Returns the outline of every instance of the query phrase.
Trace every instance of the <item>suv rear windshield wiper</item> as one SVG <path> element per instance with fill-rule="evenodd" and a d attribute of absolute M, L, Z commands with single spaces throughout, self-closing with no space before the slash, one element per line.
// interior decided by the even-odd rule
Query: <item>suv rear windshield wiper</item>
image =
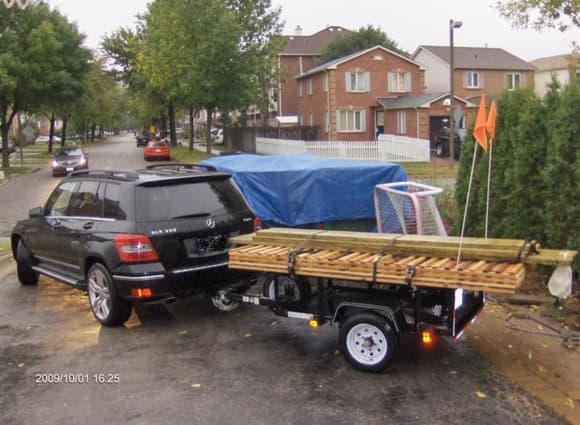
<path fill-rule="evenodd" d="M 210 216 L 210 213 L 206 213 L 208 212 L 204 213 L 200 213 L 186 214 L 174 216 L 171 217 L 171 219 L 189 218 L 206 217 Z"/>

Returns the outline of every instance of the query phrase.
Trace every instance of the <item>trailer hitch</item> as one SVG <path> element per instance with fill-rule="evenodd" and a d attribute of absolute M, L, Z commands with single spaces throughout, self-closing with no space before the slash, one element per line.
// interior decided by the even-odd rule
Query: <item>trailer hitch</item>
<path fill-rule="evenodd" d="M 539 318 L 529 314 L 514 314 L 506 319 L 506 326 L 511 329 L 532 334 L 561 338 L 564 344 L 580 344 L 580 332 L 564 332 L 547 322 Z M 533 321 L 550 330 L 546 331 L 537 329 L 532 329 L 521 326 L 513 322 L 512 319 Z"/>

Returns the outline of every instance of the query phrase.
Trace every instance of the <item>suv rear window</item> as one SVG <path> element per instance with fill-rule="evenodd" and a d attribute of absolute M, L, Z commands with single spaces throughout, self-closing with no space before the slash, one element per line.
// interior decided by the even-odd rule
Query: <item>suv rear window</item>
<path fill-rule="evenodd" d="M 229 180 L 215 180 L 181 184 L 171 184 L 160 186 L 138 186 L 136 196 L 137 207 L 136 212 L 137 220 L 142 222 L 147 221 L 162 221 L 179 218 L 198 217 L 243 211 L 248 211 L 247 203 L 235 185 Z"/>

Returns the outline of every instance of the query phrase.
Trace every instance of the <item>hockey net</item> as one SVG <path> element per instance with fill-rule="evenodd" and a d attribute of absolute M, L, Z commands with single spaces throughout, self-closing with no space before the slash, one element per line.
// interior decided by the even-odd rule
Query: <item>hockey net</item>
<path fill-rule="evenodd" d="M 414 182 L 398 182 L 394 183 L 382 184 L 375 186 L 374 195 L 375 211 L 379 233 L 392 233 L 447 236 L 447 233 L 434 198 L 442 193 L 442 189 Z"/>

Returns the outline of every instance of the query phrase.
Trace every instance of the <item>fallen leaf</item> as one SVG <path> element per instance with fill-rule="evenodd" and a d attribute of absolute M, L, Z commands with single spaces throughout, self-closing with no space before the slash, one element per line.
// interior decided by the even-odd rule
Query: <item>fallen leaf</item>
<path fill-rule="evenodd" d="M 478 391 L 476 391 L 476 394 L 478 398 L 487 398 L 487 396 L 484 392 Z"/>
<path fill-rule="evenodd" d="M 542 373 L 547 373 L 547 369 L 540 365 L 539 367 L 538 365 L 538 370 Z"/>
<path fill-rule="evenodd" d="M 186 330 L 182 330 L 184 331 L 180 331 L 179 334 L 180 335 L 184 335 L 188 333 L 188 331 Z"/>
<path fill-rule="evenodd" d="M 513 346 L 510 344 L 508 344 L 508 348 L 511 349 L 513 349 Z"/>
<path fill-rule="evenodd" d="M 536 305 L 530 305 L 530 310 L 534 311 L 538 310 L 538 306 Z"/>
<path fill-rule="evenodd" d="M 528 355 L 528 359 L 531 360 L 532 360 L 533 356 L 531 351 L 529 351 Z"/>
<path fill-rule="evenodd" d="M 188 383 L 188 379 L 182 379 L 178 381 L 180 382 L 178 383 L 182 384 L 186 384 Z"/>
<path fill-rule="evenodd" d="M 543 331 L 544 329 L 542 325 L 539 325 L 537 326 L 538 330 Z"/>
<path fill-rule="evenodd" d="M 203 385 L 198 383 L 197 383 L 195 384 L 191 384 L 191 387 L 195 388 L 199 388 Z"/>
<path fill-rule="evenodd" d="M 339 350 L 335 350 L 334 355 L 337 356 L 340 354 Z"/>
<path fill-rule="evenodd" d="M 548 348 L 548 345 L 546 344 L 542 344 L 543 349 L 544 348 Z"/>
<path fill-rule="evenodd" d="M 253 335 L 251 333 L 247 333 L 243 336 L 246 337 L 250 337 Z"/>
<path fill-rule="evenodd" d="M 568 398 L 565 403 L 565 405 L 571 408 L 574 408 L 575 407 L 574 402 L 571 398 Z"/>
<path fill-rule="evenodd" d="M 24 365 L 24 363 L 19 363 L 18 366 L 18 368 L 22 368 Z"/>

